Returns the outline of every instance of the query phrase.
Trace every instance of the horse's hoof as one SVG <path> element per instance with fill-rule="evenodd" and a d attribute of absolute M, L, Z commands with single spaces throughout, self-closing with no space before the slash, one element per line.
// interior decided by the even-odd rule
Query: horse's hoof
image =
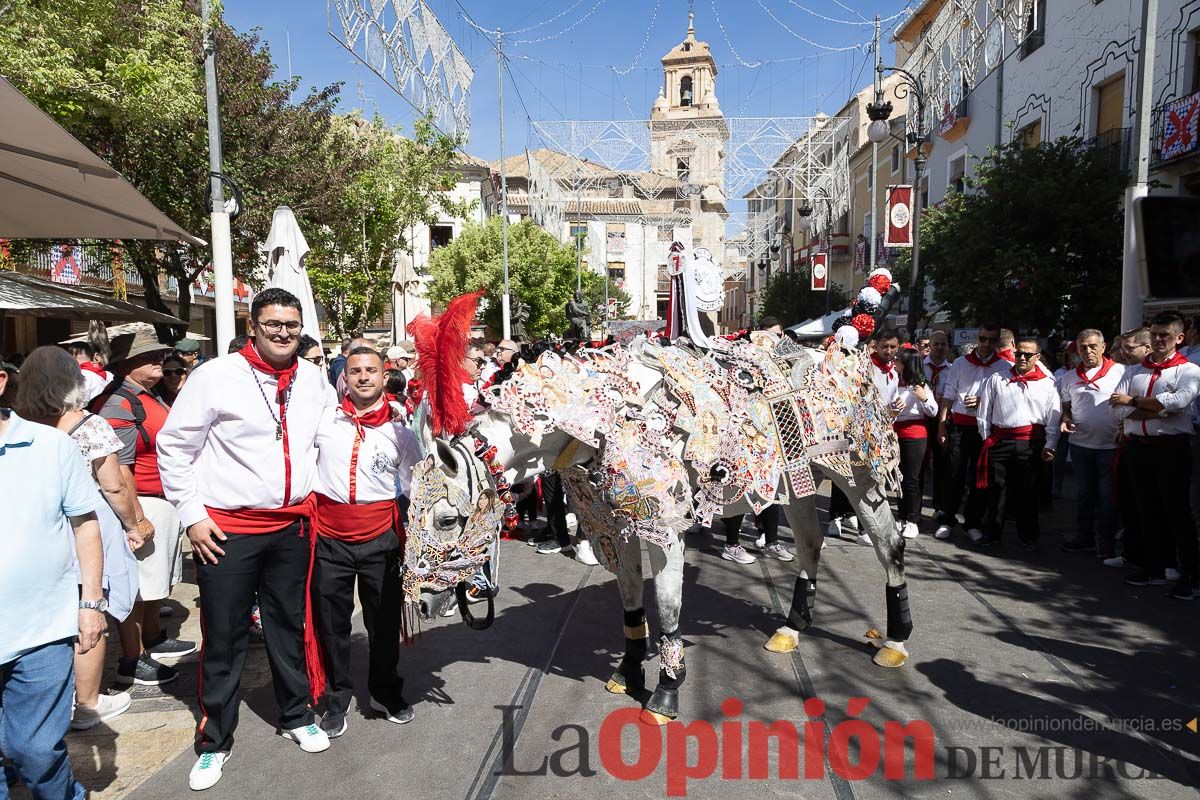
<path fill-rule="evenodd" d="M 643 709 L 640 714 L 640 721 L 645 724 L 658 727 L 664 726 L 671 722 L 672 718 L 662 714 L 647 709 Z"/>
<path fill-rule="evenodd" d="M 610 678 L 606 684 L 606 690 L 611 693 L 616 694 L 627 694 L 628 692 L 627 687 L 623 684 L 614 679 Z"/>
<path fill-rule="evenodd" d="M 873 658 L 873 661 L 876 665 L 887 668 L 899 668 L 906 664 L 908 659 L 908 655 L 896 649 L 889 647 L 880 647 Z"/>
<path fill-rule="evenodd" d="M 788 653 L 798 649 L 798 638 L 776 631 L 764 646 L 766 650 L 776 653 Z"/>

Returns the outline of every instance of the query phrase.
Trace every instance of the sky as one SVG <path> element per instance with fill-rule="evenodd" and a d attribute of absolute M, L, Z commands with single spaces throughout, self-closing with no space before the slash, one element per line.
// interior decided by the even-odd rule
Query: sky
<path fill-rule="evenodd" d="M 505 154 L 514 155 L 538 140 L 530 135 L 530 120 L 590 119 L 645 119 L 662 83 L 661 57 L 686 37 L 688 0 L 426 0 L 476 71 L 470 97 L 471 131 L 465 151 L 490 161 L 500 154 L 497 59 L 494 44 L 464 18 L 464 13 L 481 28 L 505 30 L 504 111 Z M 852 94 L 871 83 L 873 17 L 891 18 L 917 3 L 909 0 L 694 0 L 696 36 L 710 45 L 718 65 L 717 96 L 725 116 L 756 117 L 811 116 L 818 112 L 834 114 Z M 256 28 L 269 45 L 281 79 L 291 74 L 302 77 L 302 89 L 343 82 L 341 110 L 378 111 L 388 122 L 409 129 L 414 115 L 413 107 L 330 36 L 326 0 L 224 0 L 225 18 L 239 32 Z M 895 53 L 889 37 L 903 16 L 882 25 L 883 63 L 891 64 Z"/>

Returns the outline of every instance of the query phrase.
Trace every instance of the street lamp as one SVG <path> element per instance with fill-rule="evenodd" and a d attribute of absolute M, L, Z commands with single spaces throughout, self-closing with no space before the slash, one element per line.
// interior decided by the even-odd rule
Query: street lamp
<path fill-rule="evenodd" d="M 894 89 L 895 96 L 901 99 L 911 96 L 917 103 L 917 117 L 915 130 L 907 133 L 905 139 L 906 143 L 916 147 L 915 174 L 913 194 L 912 223 L 913 227 L 911 269 L 908 306 L 909 329 L 914 331 L 922 312 L 922 294 L 920 283 L 920 184 L 927 162 L 927 148 L 930 143 L 930 135 L 925 129 L 925 117 L 928 101 L 928 96 L 919 78 L 902 68 L 885 66 L 880 64 L 876 66 L 877 86 L 881 85 L 883 72 L 891 72 L 901 76 L 901 81 Z M 871 122 L 868 127 L 868 138 L 874 143 L 882 143 L 892 135 L 887 121 L 893 110 L 891 102 L 882 102 L 882 93 L 877 91 L 875 103 L 868 103 L 866 110 Z"/>

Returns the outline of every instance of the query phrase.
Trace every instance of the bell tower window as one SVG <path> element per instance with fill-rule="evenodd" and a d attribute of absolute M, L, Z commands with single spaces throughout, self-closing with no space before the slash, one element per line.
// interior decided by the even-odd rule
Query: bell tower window
<path fill-rule="evenodd" d="M 683 107 L 688 107 L 692 105 L 693 95 L 693 82 L 691 76 L 685 75 L 680 82 L 680 105 Z"/>

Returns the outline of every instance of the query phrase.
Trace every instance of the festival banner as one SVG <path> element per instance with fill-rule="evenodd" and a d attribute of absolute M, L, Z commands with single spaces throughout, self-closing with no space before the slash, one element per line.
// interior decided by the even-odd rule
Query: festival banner
<path fill-rule="evenodd" d="M 819 252 L 812 255 L 811 282 L 811 291 L 826 291 L 828 287 L 828 254 L 824 252 Z"/>
<path fill-rule="evenodd" d="M 889 185 L 887 189 L 886 222 L 884 247 L 912 247 L 912 217 L 913 187 L 909 185 Z"/>

